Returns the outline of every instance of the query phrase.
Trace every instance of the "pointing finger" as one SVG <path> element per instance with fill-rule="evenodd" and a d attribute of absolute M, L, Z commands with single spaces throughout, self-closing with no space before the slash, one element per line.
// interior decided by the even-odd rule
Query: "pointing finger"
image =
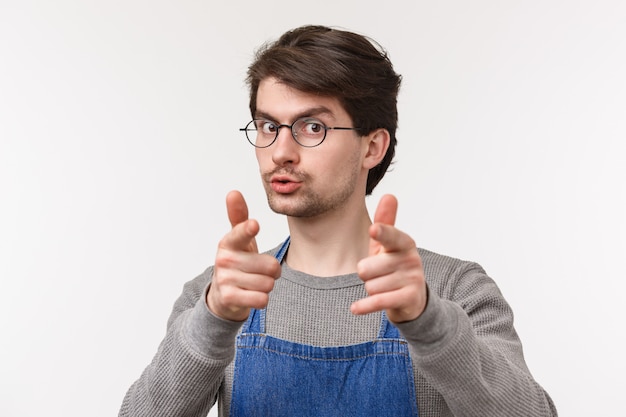
<path fill-rule="evenodd" d="M 255 238 L 259 231 L 259 226 L 256 220 L 251 219 L 239 224 L 232 228 L 230 232 L 225 235 L 217 246 L 221 249 L 258 253 L 258 251 Z"/>
<path fill-rule="evenodd" d="M 370 227 L 370 250 L 377 249 L 376 254 L 383 252 L 396 252 L 416 249 L 416 243 L 409 235 L 395 228 L 395 227 L 383 224 L 375 224 Z"/>

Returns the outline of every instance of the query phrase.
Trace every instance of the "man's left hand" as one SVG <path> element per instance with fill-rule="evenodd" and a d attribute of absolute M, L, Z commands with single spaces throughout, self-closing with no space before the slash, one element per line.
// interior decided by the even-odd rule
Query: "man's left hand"
<path fill-rule="evenodd" d="M 397 199 L 391 195 L 386 195 L 381 198 L 374 217 L 374 222 L 369 228 L 370 241 L 369 256 L 361 260 L 357 266 L 357 273 L 364 282 L 368 297 L 364 298 L 353 303 L 351 307 L 352 314 L 360 315 L 385 310 L 389 319 L 393 322 L 398 323 L 413 320 L 420 316 L 426 307 L 427 299 L 427 292 L 422 261 L 419 255 L 415 242 L 409 235 L 395 228 L 395 222 L 398 204 Z"/>

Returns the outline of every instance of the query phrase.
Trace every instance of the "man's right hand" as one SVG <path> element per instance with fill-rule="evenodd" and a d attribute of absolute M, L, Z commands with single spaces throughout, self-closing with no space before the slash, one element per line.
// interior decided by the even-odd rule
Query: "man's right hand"
<path fill-rule="evenodd" d="M 247 205 L 241 193 L 237 191 L 231 191 L 226 198 L 228 216 L 232 227 L 231 231 L 222 238 L 218 245 L 212 280 L 207 296 L 207 305 L 214 314 L 223 319 L 234 321 L 242 321 L 247 319 L 251 308 L 265 308 L 269 300 L 269 293 L 273 289 L 275 280 L 280 277 L 281 268 L 279 262 L 272 256 L 268 254 L 259 254 L 255 238 L 259 231 L 259 225 L 256 220 L 248 219 L 248 210 Z"/>

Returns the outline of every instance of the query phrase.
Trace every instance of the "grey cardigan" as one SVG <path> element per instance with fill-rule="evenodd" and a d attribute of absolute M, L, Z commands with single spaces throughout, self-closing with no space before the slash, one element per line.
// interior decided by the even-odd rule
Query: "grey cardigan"
<path fill-rule="evenodd" d="M 427 308 L 415 321 L 395 324 L 409 344 L 420 417 L 490 417 L 520 416 L 529 417 L 557 416 L 557 412 L 549 396 L 533 378 L 524 361 L 521 343 L 513 326 L 513 313 L 494 282 L 479 265 L 418 249 L 423 261 L 429 293 Z M 232 383 L 236 336 L 243 323 L 225 321 L 213 315 L 206 306 L 205 298 L 213 270 L 210 266 L 204 273 L 185 284 L 182 294 L 175 303 L 167 325 L 167 332 L 152 361 L 125 395 L 119 417 L 168 416 L 204 417 L 219 398 L 219 416 L 228 416 Z M 301 343 L 323 346 L 343 345 L 363 342 L 375 338 L 380 322 L 380 313 L 354 317 L 348 309 L 352 302 L 365 296 L 363 284 L 356 274 L 319 278 L 293 270 L 283 263 L 281 276 L 271 294 L 266 317 L 267 332 L 273 336 Z"/>

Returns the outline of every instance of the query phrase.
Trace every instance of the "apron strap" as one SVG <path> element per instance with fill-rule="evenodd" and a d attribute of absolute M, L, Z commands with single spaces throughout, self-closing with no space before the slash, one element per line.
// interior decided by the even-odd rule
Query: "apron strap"
<path fill-rule="evenodd" d="M 251 333 L 258 334 L 265 333 L 265 309 L 259 309 L 251 309 L 251 310 L 248 318 L 242 327 L 241 332 L 244 333 Z M 290 237 L 288 236 L 274 255 L 275 258 L 281 263 L 286 253 L 290 243 Z"/>
<path fill-rule="evenodd" d="M 383 309 L 381 317 L 381 322 L 378 337 L 380 339 L 402 339 L 402 338 L 397 327 L 392 324 L 389 320 L 385 311 Z"/>
<path fill-rule="evenodd" d="M 290 236 L 288 236 L 274 256 L 279 262 L 280 263 L 282 263 L 283 258 L 286 253 L 290 243 Z"/>

